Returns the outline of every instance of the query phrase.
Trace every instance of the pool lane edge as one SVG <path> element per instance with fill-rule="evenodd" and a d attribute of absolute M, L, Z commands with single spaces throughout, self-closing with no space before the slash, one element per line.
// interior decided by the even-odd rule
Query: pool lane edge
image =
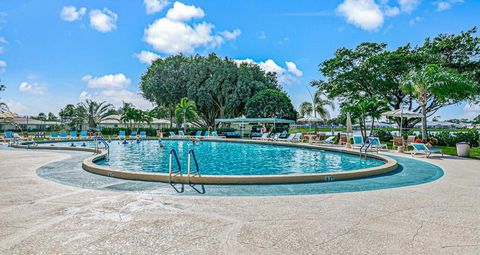
<path fill-rule="evenodd" d="M 397 161 L 387 156 L 368 153 L 367 157 L 378 159 L 386 163 L 380 166 L 351 171 L 309 174 L 264 175 L 212 175 L 190 176 L 190 179 L 186 174 L 172 176 L 172 182 L 176 183 L 211 184 L 282 184 L 297 183 L 326 182 L 364 178 L 389 173 L 395 171 L 398 166 Z M 97 153 L 85 159 L 82 163 L 82 168 L 87 171 L 96 174 L 121 179 L 141 181 L 148 181 L 169 183 L 169 175 L 165 173 L 135 172 L 121 169 L 115 169 L 95 164 L 95 162 L 106 158 L 107 151 L 102 149 L 97 150 L 89 148 L 65 147 L 43 146 L 39 145 L 35 146 L 31 146 L 27 144 L 12 145 L 14 148 L 66 150 L 90 152 Z M 361 156 L 359 152 L 342 148 L 313 145 L 309 144 L 293 143 L 247 140 L 221 139 L 208 139 L 208 141 L 221 142 L 249 143 L 282 146 L 305 148 L 320 150 L 325 150 L 357 155 Z M 171 139 L 174 140 L 186 140 L 184 139 Z"/>

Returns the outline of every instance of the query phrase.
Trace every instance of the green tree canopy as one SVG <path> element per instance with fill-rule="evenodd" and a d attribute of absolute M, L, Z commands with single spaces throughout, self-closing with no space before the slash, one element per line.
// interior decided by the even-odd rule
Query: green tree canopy
<path fill-rule="evenodd" d="M 260 91 L 267 88 L 280 89 L 274 73 L 265 73 L 258 65 L 246 63 L 238 64 L 230 58 L 220 58 L 213 53 L 205 57 L 197 55 L 189 57 L 177 55 L 155 60 L 142 77 L 140 87 L 145 98 L 159 106 L 166 107 L 169 111 L 170 120 L 173 120 L 176 104 L 186 97 L 194 101 L 197 108 L 197 113 L 203 124 L 213 127 L 215 118 L 226 117 L 237 117 L 244 113 L 247 100 Z"/>
<path fill-rule="evenodd" d="M 257 93 L 253 97 L 248 100 L 245 109 L 245 113 L 246 117 L 259 118 L 281 118 L 285 119 L 296 120 L 297 116 L 297 113 L 294 108 L 289 97 L 284 93 L 278 90 L 274 89 L 266 89 Z"/>
<path fill-rule="evenodd" d="M 426 108 L 429 100 L 436 101 L 442 104 L 447 104 L 450 102 L 457 102 L 461 100 L 472 99 L 477 91 L 477 85 L 474 80 L 452 69 L 433 64 L 431 64 L 417 70 L 413 70 L 405 76 L 402 82 L 404 90 L 414 95 L 423 115 L 422 122 L 422 140 L 426 141 L 427 137 L 426 126 L 427 112 Z"/>
<path fill-rule="evenodd" d="M 374 43 L 362 43 L 353 49 L 341 48 L 335 52 L 334 57 L 325 61 L 320 64 L 320 71 L 326 79 L 313 81 L 312 85 L 316 86 L 331 98 L 336 98 L 341 102 L 357 101 L 362 98 L 378 99 L 387 103 L 391 109 L 407 108 L 413 111 L 419 111 L 421 107 L 415 103 L 415 96 L 412 92 L 402 89 L 402 78 L 412 70 L 417 70 L 427 65 L 432 64 L 449 68 L 470 77 L 474 77 L 477 83 L 477 90 L 474 94 L 478 96 L 480 56 L 480 38 L 473 36 L 478 30 L 474 29 L 457 35 L 440 35 L 432 39 L 427 39 L 424 44 L 413 48 L 408 44 L 393 50 L 388 50 L 386 44 Z M 442 107 L 460 102 L 469 98 L 460 98 L 457 94 L 444 94 L 445 100 L 441 100 L 437 97 L 429 97 L 425 109 L 429 117 Z M 405 125 L 411 127 L 420 120 L 415 119 L 405 120 Z"/>

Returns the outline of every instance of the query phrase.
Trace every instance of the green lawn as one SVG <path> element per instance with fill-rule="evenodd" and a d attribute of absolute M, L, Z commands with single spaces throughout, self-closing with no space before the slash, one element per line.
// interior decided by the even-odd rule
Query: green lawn
<path fill-rule="evenodd" d="M 453 155 L 456 156 L 457 154 L 456 147 L 438 146 L 434 146 L 437 148 L 441 148 L 444 153 L 449 155 Z M 473 158 L 480 159 L 480 147 L 476 147 L 478 148 L 471 148 L 470 153 L 470 157 Z"/>

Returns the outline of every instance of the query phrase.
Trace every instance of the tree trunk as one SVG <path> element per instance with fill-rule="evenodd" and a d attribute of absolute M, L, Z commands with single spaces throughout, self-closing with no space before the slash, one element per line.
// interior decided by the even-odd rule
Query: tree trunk
<path fill-rule="evenodd" d="M 424 104 L 421 105 L 422 113 L 422 141 L 425 143 L 427 139 L 427 120 L 426 105 Z"/>
<path fill-rule="evenodd" d="M 184 111 L 184 112 L 183 116 L 184 114 L 183 119 L 183 125 L 184 133 L 186 133 L 186 111 Z"/>
<path fill-rule="evenodd" d="M 376 119 L 372 118 L 372 122 L 370 131 L 370 135 L 371 137 L 374 129 L 374 124 L 375 120 Z"/>

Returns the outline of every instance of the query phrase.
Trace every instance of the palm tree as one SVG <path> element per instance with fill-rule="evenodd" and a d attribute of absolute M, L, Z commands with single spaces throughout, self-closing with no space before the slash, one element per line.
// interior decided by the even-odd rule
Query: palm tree
<path fill-rule="evenodd" d="M 106 101 L 101 102 L 97 102 L 87 99 L 85 102 L 81 103 L 81 107 L 85 110 L 86 114 L 86 119 L 88 123 L 90 129 L 96 129 L 97 125 L 103 121 L 109 119 L 114 119 L 112 117 L 108 117 L 116 113 L 113 107 L 113 105 L 106 103 Z"/>
<path fill-rule="evenodd" d="M 2 102 L 0 102 L 0 113 L 10 112 L 9 111 L 9 109 L 6 103 Z M 5 86 L 4 84 L 0 84 L 0 91 L 4 91 L 5 90 Z"/>
<path fill-rule="evenodd" d="M 300 116 L 304 117 L 312 115 L 313 109 L 312 103 L 308 102 L 302 102 L 299 107 L 299 112 Z"/>
<path fill-rule="evenodd" d="M 433 99 L 443 102 L 457 98 L 464 98 L 474 95 L 476 91 L 476 83 L 468 77 L 452 69 L 439 66 L 434 64 L 430 64 L 420 69 L 413 70 L 402 79 L 403 88 L 407 93 L 411 93 L 416 97 L 422 113 L 422 139 L 425 143 L 427 139 L 427 103 Z"/>
<path fill-rule="evenodd" d="M 185 133 L 186 131 L 186 121 L 195 119 L 196 115 L 196 106 L 194 101 L 188 99 L 188 98 L 185 97 L 181 99 L 180 103 L 176 106 L 175 113 L 177 120 L 183 120 L 183 127 Z"/>
<path fill-rule="evenodd" d="M 327 108 L 327 107 L 331 109 L 333 111 L 335 110 L 335 106 L 334 102 L 324 98 L 322 91 L 318 90 L 317 90 L 314 97 L 313 102 L 314 100 L 314 112 L 316 118 L 316 116 L 317 112 L 324 121 L 326 124 L 330 118 L 330 114 Z"/>

